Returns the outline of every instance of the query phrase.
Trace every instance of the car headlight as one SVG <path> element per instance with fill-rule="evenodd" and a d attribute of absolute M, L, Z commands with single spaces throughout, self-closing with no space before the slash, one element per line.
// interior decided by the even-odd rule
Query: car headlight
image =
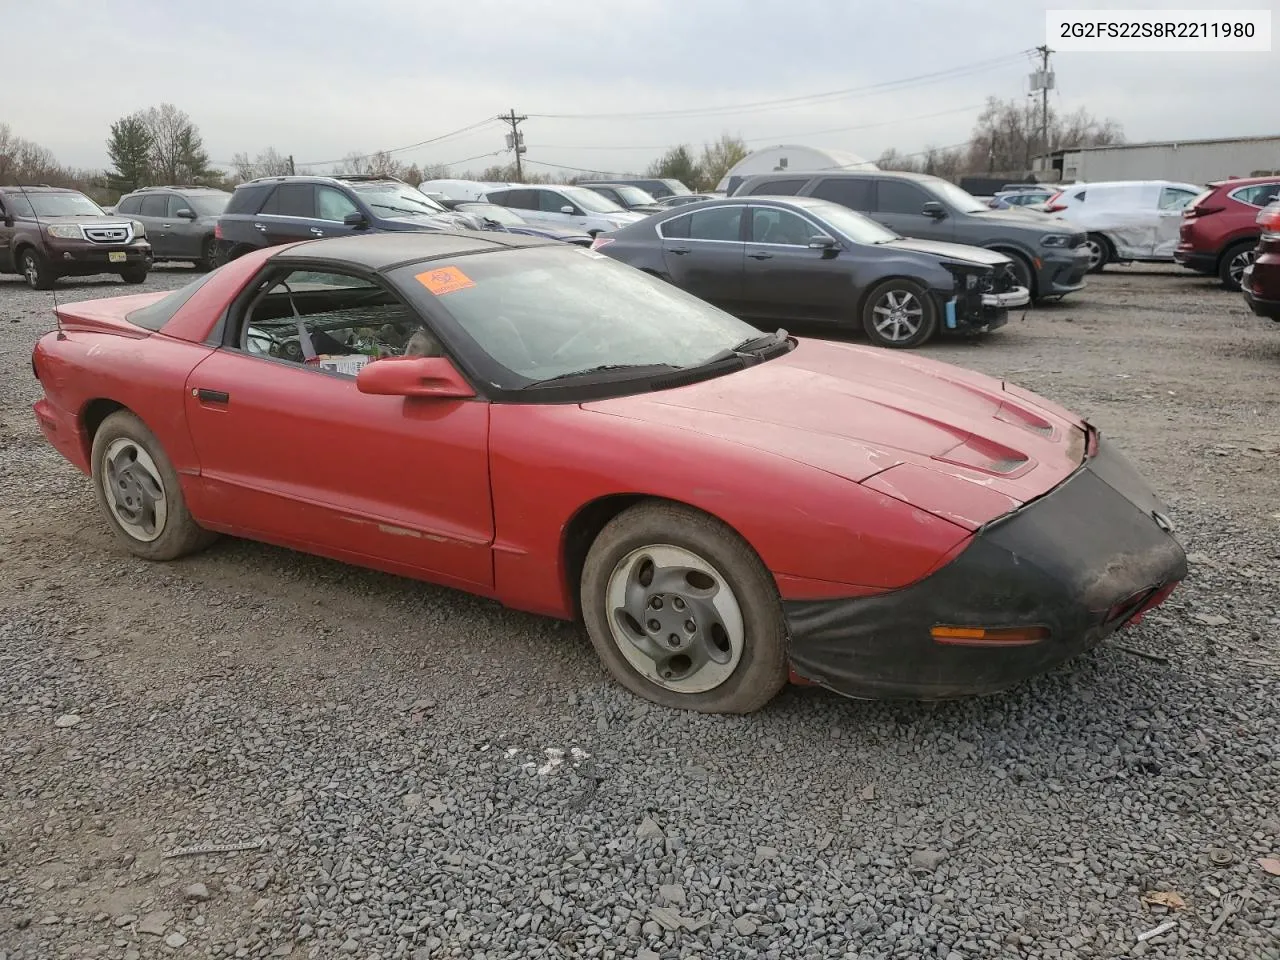
<path fill-rule="evenodd" d="M 48 234 L 53 237 L 67 239 L 82 239 L 82 234 L 78 225 L 70 224 L 52 224 L 47 229 Z"/>
<path fill-rule="evenodd" d="M 133 219 L 131 222 L 134 238 L 146 238 L 146 230 L 145 225 L 141 222 Z"/>
<path fill-rule="evenodd" d="M 1072 238 L 1068 235 L 1051 234 L 1043 236 L 1040 241 L 1042 246 L 1048 248 L 1065 248 L 1069 246 Z"/>

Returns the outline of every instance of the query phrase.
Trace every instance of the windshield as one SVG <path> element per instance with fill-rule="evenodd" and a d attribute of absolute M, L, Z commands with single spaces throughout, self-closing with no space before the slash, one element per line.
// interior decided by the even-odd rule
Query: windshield
<path fill-rule="evenodd" d="M 656 203 L 655 197 L 638 187 L 623 185 L 611 188 L 630 205 L 652 205 Z"/>
<path fill-rule="evenodd" d="M 183 197 L 199 216 L 217 216 L 223 212 L 230 198 L 229 195 L 215 194 L 194 194 Z"/>
<path fill-rule="evenodd" d="M 6 194 L 5 198 L 16 215 L 29 217 L 102 216 L 106 215 L 104 210 L 86 196 L 76 192 L 58 193 L 27 192 Z"/>
<path fill-rule="evenodd" d="M 434 216 L 444 211 L 444 208 L 416 189 L 403 184 L 379 184 L 351 184 L 369 206 L 379 211 L 397 216 Z"/>
<path fill-rule="evenodd" d="M 566 186 L 555 188 L 586 211 L 597 213 L 610 213 L 623 212 L 623 208 L 611 200 L 589 189 L 582 187 Z"/>
<path fill-rule="evenodd" d="M 592 251 L 579 248 L 537 247 L 432 262 L 426 273 L 421 263 L 400 268 L 390 275 L 400 288 L 428 312 L 445 312 L 452 328 L 490 360 L 482 373 L 501 389 L 521 389 L 536 381 L 606 366 L 698 366 L 725 350 L 760 335 L 760 331 L 676 287 Z"/>
<path fill-rule="evenodd" d="M 528 225 L 526 221 L 511 209 L 489 203 L 462 203 L 455 207 L 455 211 L 494 221 L 505 226 L 517 226 Z"/>
<path fill-rule="evenodd" d="M 956 211 L 962 213 L 971 213 L 989 211 L 989 207 L 961 188 L 947 181 L 939 179 L 931 179 L 928 184 L 946 203 Z"/>
<path fill-rule="evenodd" d="M 862 244 L 874 244 L 886 242 L 901 238 L 897 234 L 865 216 L 833 202 L 817 200 L 811 200 L 801 204 L 802 208 L 851 241 Z"/>

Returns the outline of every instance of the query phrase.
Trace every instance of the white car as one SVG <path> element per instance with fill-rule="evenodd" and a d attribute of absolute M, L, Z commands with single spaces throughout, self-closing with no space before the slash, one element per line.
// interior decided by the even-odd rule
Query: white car
<path fill-rule="evenodd" d="M 609 232 L 646 218 L 643 214 L 627 211 L 611 200 L 583 187 L 564 185 L 543 185 L 515 184 L 507 187 L 488 191 L 485 200 L 515 210 L 527 221 L 561 227 L 576 226 L 591 235 L 602 232 Z"/>
<path fill-rule="evenodd" d="M 458 179 L 439 179 L 422 182 L 417 189 L 426 194 L 438 194 L 451 200 L 471 202 L 484 202 L 487 192 L 515 185 L 504 182 L 487 182 Z"/>
<path fill-rule="evenodd" d="M 1108 263 L 1131 262 L 1172 262 L 1179 237 L 1183 209 L 1203 191 L 1202 187 L 1188 183 L 1163 180 L 1141 180 L 1074 184 L 1065 188 L 1045 203 L 1045 210 L 1056 217 L 1068 219 L 1088 233 L 1086 244 L 1090 252 L 1090 272 L 1100 272 Z"/>

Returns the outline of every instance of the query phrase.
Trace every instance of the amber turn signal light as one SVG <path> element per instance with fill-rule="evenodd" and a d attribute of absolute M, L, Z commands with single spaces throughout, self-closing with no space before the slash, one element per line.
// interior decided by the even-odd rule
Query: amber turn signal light
<path fill-rule="evenodd" d="M 1041 626 L 1002 628 L 988 628 L 964 626 L 938 625 L 930 629 L 934 640 L 940 644 L 987 647 L 1032 645 L 1050 637 L 1048 628 Z"/>

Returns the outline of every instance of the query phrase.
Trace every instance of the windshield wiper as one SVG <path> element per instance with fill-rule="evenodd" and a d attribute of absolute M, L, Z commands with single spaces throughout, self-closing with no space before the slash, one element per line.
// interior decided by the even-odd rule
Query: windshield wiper
<path fill-rule="evenodd" d="M 701 366 L 712 364 L 735 357 L 754 359 L 759 359 L 766 349 L 787 341 L 788 335 L 786 329 L 780 329 L 773 333 L 765 334 L 744 340 L 730 348 L 722 349 L 702 362 Z"/>
<path fill-rule="evenodd" d="M 567 372 L 532 382 L 526 387 L 536 387 L 541 385 L 594 374 L 621 370 L 644 371 L 650 371 L 654 372 L 679 368 L 671 364 L 662 363 L 652 364 L 618 364 L 604 364 L 579 370 Z"/>

